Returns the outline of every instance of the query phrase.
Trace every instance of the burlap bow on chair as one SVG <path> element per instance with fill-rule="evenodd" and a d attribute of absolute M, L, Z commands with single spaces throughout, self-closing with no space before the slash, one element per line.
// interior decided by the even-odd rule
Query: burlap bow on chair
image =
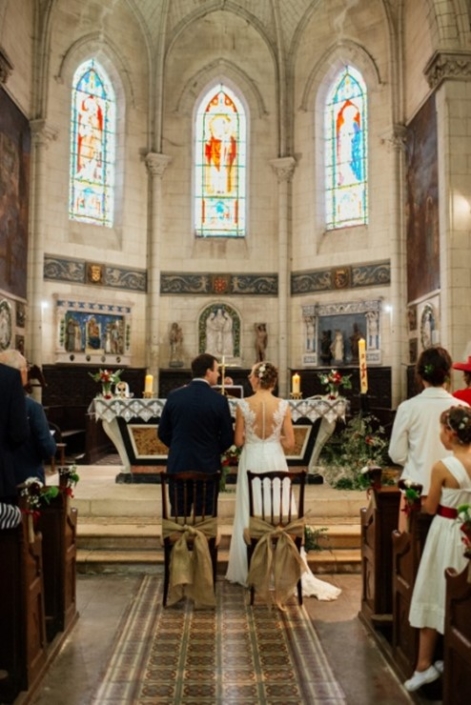
<path fill-rule="evenodd" d="M 258 517 L 251 517 L 248 529 L 244 529 L 244 540 L 249 546 L 252 539 L 258 539 L 251 559 L 248 577 L 248 586 L 253 588 L 266 602 L 270 601 L 270 594 L 273 593 L 273 602 L 281 608 L 292 595 L 301 576 L 306 570 L 306 566 L 292 537 L 299 538 L 304 537 L 305 521 L 302 517 L 285 526 L 275 527 L 271 524 Z"/>
<path fill-rule="evenodd" d="M 164 539 L 172 535 L 180 535 L 176 541 L 171 552 L 170 563 L 170 576 L 169 591 L 167 603 L 170 605 L 175 603 L 185 596 L 194 600 L 195 605 L 214 607 L 216 603 L 214 592 L 213 571 L 208 539 L 217 538 L 217 518 L 210 518 L 193 525 L 179 524 L 169 519 L 162 519 L 162 538 Z M 188 541 L 192 542 L 193 550 L 188 549 Z"/>

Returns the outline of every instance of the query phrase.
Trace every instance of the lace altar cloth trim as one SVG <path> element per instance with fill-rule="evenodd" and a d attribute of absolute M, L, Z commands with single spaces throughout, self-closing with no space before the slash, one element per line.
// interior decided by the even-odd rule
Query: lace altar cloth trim
<path fill-rule="evenodd" d="M 97 418 L 110 422 L 117 418 L 123 418 L 128 422 L 135 417 L 147 422 L 152 418 L 160 417 L 167 399 L 128 399 L 116 398 L 110 399 L 96 398 L 91 403 L 89 412 L 95 414 Z M 333 399 L 329 399 L 321 397 L 314 397 L 301 400 L 289 400 L 293 422 L 305 417 L 313 422 L 320 418 L 324 418 L 331 423 L 339 419 L 345 419 L 348 402 L 346 398 L 340 397 Z M 239 399 L 228 399 L 232 416 L 235 417 L 235 410 Z"/>

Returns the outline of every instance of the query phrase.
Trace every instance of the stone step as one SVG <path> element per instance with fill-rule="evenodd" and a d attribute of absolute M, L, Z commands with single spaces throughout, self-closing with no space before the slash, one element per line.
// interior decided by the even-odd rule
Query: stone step
<path fill-rule="evenodd" d="M 77 532 L 77 544 L 79 549 L 93 551 L 97 550 L 108 551 L 140 551 L 160 549 L 161 529 L 160 523 L 144 523 L 137 517 L 134 522 L 121 523 L 118 518 L 111 521 L 102 518 L 101 522 L 86 521 L 79 517 Z M 360 547 L 361 532 L 359 522 L 353 524 L 347 516 L 342 522 L 331 524 L 329 519 L 308 525 L 315 531 L 320 530 L 317 542 L 322 549 L 355 549 Z M 220 524 L 220 549 L 228 549 L 232 534 L 232 524 Z"/>
<path fill-rule="evenodd" d="M 77 569 L 79 573 L 147 573 L 161 572 L 163 568 L 163 550 L 161 549 L 131 550 L 78 549 L 77 554 Z M 315 574 L 356 573 L 361 572 L 361 549 L 335 549 L 316 552 L 311 551 L 307 554 L 309 566 Z M 224 574 L 227 568 L 228 550 L 220 549 L 218 553 L 218 574 Z"/>

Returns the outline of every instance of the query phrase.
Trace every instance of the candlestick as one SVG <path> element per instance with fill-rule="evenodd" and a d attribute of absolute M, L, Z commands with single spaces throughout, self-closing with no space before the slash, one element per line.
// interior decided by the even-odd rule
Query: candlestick
<path fill-rule="evenodd" d="M 224 396 L 225 392 L 225 357 L 223 354 L 222 358 L 221 367 L 221 374 L 222 378 L 221 385 L 221 392 Z"/>
<path fill-rule="evenodd" d="M 153 390 L 153 375 L 147 374 L 145 377 L 145 390 L 144 390 L 146 394 L 152 394 Z"/>
<path fill-rule="evenodd" d="M 366 394 L 368 390 L 367 368 L 366 357 L 366 344 L 365 339 L 361 338 L 358 342 L 359 365 L 360 377 L 360 390 L 361 394 Z"/>
<path fill-rule="evenodd" d="M 299 394 L 300 392 L 300 375 L 296 372 L 292 377 L 292 393 L 295 394 Z"/>

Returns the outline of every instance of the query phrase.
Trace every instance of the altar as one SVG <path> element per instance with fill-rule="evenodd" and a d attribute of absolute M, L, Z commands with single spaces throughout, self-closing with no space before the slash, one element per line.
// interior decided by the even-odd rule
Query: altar
<path fill-rule="evenodd" d="M 160 417 L 167 399 L 144 399 L 115 397 L 110 399 L 98 397 L 91 402 L 90 413 L 97 419 L 102 421 L 104 431 L 116 447 L 123 467 L 116 479 L 117 482 L 158 482 L 158 473 L 164 469 L 167 461 L 168 448 L 159 440 L 157 433 Z M 338 397 L 333 399 L 318 396 L 305 399 L 289 400 L 295 433 L 295 448 L 286 453 L 288 466 L 306 466 L 309 473 L 313 473 L 323 446 L 333 432 L 338 420 L 345 420 L 348 402 L 344 397 Z M 231 414 L 234 419 L 238 399 L 228 398 Z"/>

